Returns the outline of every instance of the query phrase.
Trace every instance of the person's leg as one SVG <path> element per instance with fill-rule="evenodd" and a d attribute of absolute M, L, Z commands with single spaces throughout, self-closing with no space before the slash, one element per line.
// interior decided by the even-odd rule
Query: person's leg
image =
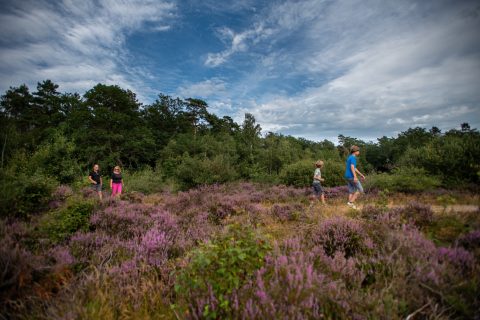
<path fill-rule="evenodd" d="M 349 196 L 348 194 L 348 204 L 350 205 L 352 202 L 353 196 L 354 198 L 355 188 L 353 183 L 353 179 L 349 179 L 347 184 Z"/>
<path fill-rule="evenodd" d="M 355 202 L 359 194 L 358 190 L 357 192 L 356 192 L 350 195 L 352 196 L 350 202 L 353 203 Z"/>
<path fill-rule="evenodd" d="M 116 183 L 112 183 L 111 197 L 115 197 L 115 196 L 117 192 L 117 190 Z"/>
<path fill-rule="evenodd" d="M 355 189 L 355 193 L 353 194 L 351 202 L 355 202 L 359 195 L 359 194 L 364 192 L 363 189 L 362 185 L 361 185 L 360 181 L 357 181 L 354 186 Z"/>
<path fill-rule="evenodd" d="M 102 200 L 103 199 L 103 195 L 101 189 L 99 192 L 98 190 L 99 199 Z"/>
<path fill-rule="evenodd" d="M 122 188 L 123 184 L 121 183 L 119 183 L 117 184 L 117 188 L 116 192 L 117 190 L 117 195 L 121 195 L 122 193 Z"/>
<path fill-rule="evenodd" d="M 313 186 L 314 197 L 315 201 L 318 201 L 319 200 L 320 192 L 320 188 L 318 184 L 316 183 L 314 183 Z"/>
<path fill-rule="evenodd" d="M 320 196 L 320 197 L 322 204 L 326 204 L 324 193 L 323 192 Z"/>

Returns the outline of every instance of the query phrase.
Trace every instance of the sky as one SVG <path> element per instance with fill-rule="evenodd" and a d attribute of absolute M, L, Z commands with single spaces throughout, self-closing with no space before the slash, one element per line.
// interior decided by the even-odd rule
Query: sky
<path fill-rule="evenodd" d="M 60 91 L 84 93 L 98 83 L 114 84 L 133 91 L 144 105 L 152 103 L 160 93 L 183 98 L 199 98 L 208 102 L 210 111 L 220 116 L 229 116 L 241 124 L 246 112 L 253 114 L 265 133 L 270 131 L 319 141 L 325 139 L 335 141 L 339 134 L 371 141 L 383 136 L 393 136 L 412 127 L 430 128 L 436 126 L 443 130 L 458 128 L 465 121 L 475 128 L 480 128 L 480 1 L 349 0 L 260 1 L 248 0 L 225 1 L 219 0 L 56 0 L 0 0 L 0 93 L 24 83 L 34 92 L 37 82 L 49 79 L 58 84 Z"/>

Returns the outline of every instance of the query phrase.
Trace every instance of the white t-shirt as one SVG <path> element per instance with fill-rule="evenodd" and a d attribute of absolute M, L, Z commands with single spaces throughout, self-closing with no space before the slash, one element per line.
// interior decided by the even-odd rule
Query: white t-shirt
<path fill-rule="evenodd" d="M 316 183 L 320 183 L 320 181 L 318 180 L 316 180 L 321 178 L 321 172 L 320 168 L 316 168 L 314 172 L 314 179 L 313 182 Z M 316 176 L 317 179 L 315 179 Z"/>

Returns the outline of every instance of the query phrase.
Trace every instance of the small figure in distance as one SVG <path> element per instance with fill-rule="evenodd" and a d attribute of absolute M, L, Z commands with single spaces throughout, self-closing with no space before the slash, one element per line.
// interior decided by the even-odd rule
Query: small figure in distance
<path fill-rule="evenodd" d="M 357 168 L 357 158 L 360 153 L 360 148 L 355 145 L 350 148 L 350 155 L 347 159 L 346 164 L 345 178 L 347 179 L 348 185 L 348 193 L 349 191 L 348 201 L 347 205 L 353 209 L 357 209 L 355 202 L 360 193 L 364 193 L 362 185 L 359 180 L 357 174 L 361 176 L 363 180 L 365 177 Z"/>
<path fill-rule="evenodd" d="M 112 197 L 118 196 L 122 194 L 123 180 L 121 172 L 121 168 L 119 166 L 115 166 L 113 172 L 111 176 L 110 185 L 110 187 L 112 191 Z"/>
<path fill-rule="evenodd" d="M 322 169 L 324 165 L 324 161 L 318 160 L 315 164 L 316 170 L 315 168 L 313 179 L 313 183 L 312 185 L 314 193 L 316 199 L 320 198 L 321 201 L 323 205 L 326 205 L 323 187 L 322 188 L 321 182 L 325 181 L 324 180 L 321 175 L 321 167 Z"/>
<path fill-rule="evenodd" d="M 93 170 L 89 175 L 88 178 L 91 183 L 92 189 L 96 191 L 97 192 L 100 199 L 101 201 L 102 197 L 102 187 L 103 183 L 102 176 L 99 170 L 99 165 L 94 163 Z"/>

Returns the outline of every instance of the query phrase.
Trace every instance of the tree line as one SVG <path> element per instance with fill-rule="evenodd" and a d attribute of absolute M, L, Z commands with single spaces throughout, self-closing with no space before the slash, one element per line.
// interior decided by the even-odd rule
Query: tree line
<path fill-rule="evenodd" d="M 355 144 L 361 147 L 360 166 L 366 173 L 379 172 L 395 173 L 403 168 L 415 168 L 426 174 L 438 177 L 444 186 L 478 184 L 480 180 L 480 133 L 465 123 L 458 129 L 442 132 L 436 126 L 429 129 L 417 127 L 408 129 L 394 137 L 382 137 L 373 142 L 366 142 L 353 137 L 338 135 L 338 146 L 327 140 L 315 141 L 269 132 L 263 132 L 253 115 L 247 113 L 242 123 L 238 124 L 229 116 L 220 117 L 210 112 L 207 102 L 194 98 L 182 99 L 160 94 L 152 104 L 142 105 L 137 99 L 135 93 L 115 85 L 98 84 L 84 94 L 58 92 L 58 85 L 49 80 L 39 82 L 34 93 L 25 85 L 10 88 L 0 98 L 1 179 L 5 189 L 9 179 L 19 180 L 18 176 L 48 178 L 64 184 L 71 184 L 83 178 L 93 163 L 98 163 L 108 171 L 116 164 L 133 171 L 152 168 L 152 174 L 159 175 L 165 180 L 175 181 L 183 189 L 202 184 L 219 183 L 240 180 L 306 185 L 310 183 L 314 160 L 321 159 L 325 161 L 326 186 L 343 185 L 344 160 L 351 145 Z"/>

